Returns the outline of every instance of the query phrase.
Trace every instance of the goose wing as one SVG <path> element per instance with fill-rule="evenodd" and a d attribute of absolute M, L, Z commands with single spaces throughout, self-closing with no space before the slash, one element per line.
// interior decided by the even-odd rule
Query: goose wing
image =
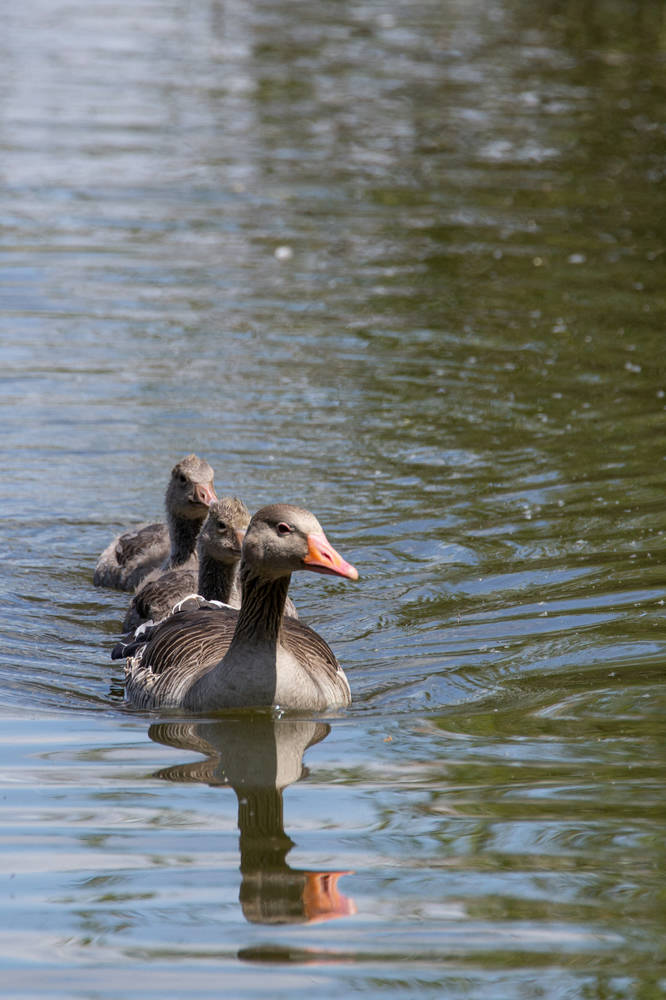
<path fill-rule="evenodd" d="M 315 678 L 323 674 L 332 679 L 336 678 L 341 671 L 340 666 L 333 652 L 327 643 L 319 634 L 299 620 L 286 617 L 282 620 L 281 637 L 281 642 L 298 660 L 307 672 Z"/>
<path fill-rule="evenodd" d="M 149 579 L 140 586 L 131 601 L 123 623 L 123 631 L 127 631 L 150 619 L 156 621 L 163 618 L 179 600 L 196 590 L 198 579 L 197 571 L 191 569 L 179 568 L 163 572 L 154 579 Z"/>
<path fill-rule="evenodd" d="M 136 650 L 135 658 L 140 660 L 142 667 L 156 675 L 170 673 L 176 670 L 181 674 L 194 676 L 204 671 L 223 657 L 231 643 L 238 613 L 233 609 L 224 606 L 190 611 L 184 611 L 173 614 L 146 632 L 146 640 Z"/>
<path fill-rule="evenodd" d="M 134 560 L 144 555 L 151 550 L 157 550 L 164 550 L 164 557 L 168 556 L 170 544 L 167 526 L 162 523 L 153 523 L 141 527 L 135 530 L 126 532 L 119 536 L 116 545 L 116 556 L 119 566 L 124 567 L 132 564 Z"/>

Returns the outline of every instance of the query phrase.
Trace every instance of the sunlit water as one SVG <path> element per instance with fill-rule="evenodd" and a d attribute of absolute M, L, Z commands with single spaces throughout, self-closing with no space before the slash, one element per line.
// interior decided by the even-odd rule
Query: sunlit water
<path fill-rule="evenodd" d="M 0 979 L 9 997 L 283 997 L 660 998 L 666 990 L 664 686 L 665 222 L 665 18 L 663 4 L 414 1 L 409 5 L 253 2 L 27 3 L 5 9 L 0 40 L 0 304 L 2 407 L 2 643 L 0 649 Z M 295 577 L 292 590 L 303 615 L 332 644 L 353 685 L 353 708 L 324 722 L 255 716 L 213 720 L 151 718 L 123 707 L 120 668 L 108 658 L 128 597 L 91 586 L 96 556 L 119 527 L 160 513 L 169 468 L 191 450 L 215 466 L 218 493 L 234 491 L 252 507 L 285 499 L 312 508 L 336 547 L 361 570 L 359 583 Z"/>

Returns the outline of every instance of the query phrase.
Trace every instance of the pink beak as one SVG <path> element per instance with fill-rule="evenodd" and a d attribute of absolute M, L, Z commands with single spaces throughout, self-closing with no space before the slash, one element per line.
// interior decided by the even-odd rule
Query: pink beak
<path fill-rule="evenodd" d="M 195 501 L 207 506 L 214 502 L 218 499 L 214 491 L 212 482 L 209 484 L 196 484 L 194 491 L 194 497 Z"/>

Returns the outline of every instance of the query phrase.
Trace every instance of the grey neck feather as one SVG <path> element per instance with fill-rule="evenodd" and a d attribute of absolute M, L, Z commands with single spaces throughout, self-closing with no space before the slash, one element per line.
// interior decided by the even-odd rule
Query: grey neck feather
<path fill-rule="evenodd" d="M 193 518 L 189 519 L 181 518 L 174 514 L 167 512 L 167 521 L 171 544 L 171 550 L 168 562 L 168 568 L 173 568 L 183 564 L 189 560 L 195 551 L 197 538 L 204 519 Z"/>
<path fill-rule="evenodd" d="M 230 650 L 235 649 L 243 645 L 264 645 L 274 649 L 278 643 L 285 603 L 290 581 L 290 574 L 273 580 L 269 580 L 253 575 L 244 568 L 241 571 L 241 587 L 242 593 L 241 606 Z"/>
<path fill-rule="evenodd" d="M 240 607 L 240 587 L 238 577 L 238 562 L 223 563 L 201 553 L 199 562 L 198 583 L 198 593 L 208 600 L 216 600 L 228 603 L 235 601 Z"/>

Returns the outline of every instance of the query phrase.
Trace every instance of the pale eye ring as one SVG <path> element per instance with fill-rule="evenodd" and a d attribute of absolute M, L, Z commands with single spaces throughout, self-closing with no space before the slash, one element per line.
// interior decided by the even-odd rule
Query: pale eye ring
<path fill-rule="evenodd" d="M 278 534 L 283 535 L 283 536 L 291 533 L 292 529 L 290 525 L 285 522 L 280 522 L 277 526 L 277 530 Z"/>

